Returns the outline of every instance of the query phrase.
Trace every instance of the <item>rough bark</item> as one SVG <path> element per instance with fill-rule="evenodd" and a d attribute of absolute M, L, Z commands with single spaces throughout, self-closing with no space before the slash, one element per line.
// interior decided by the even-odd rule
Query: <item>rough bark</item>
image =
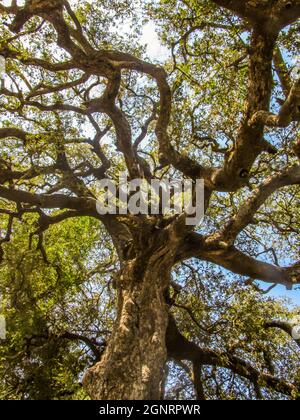
<path fill-rule="evenodd" d="M 97 167 L 84 159 L 75 171 L 64 145 L 73 140 L 64 135 L 56 151 L 56 161 L 54 165 L 42 167 L 19 165 L 22 170 L 16 170 L 7 161 L 0 162 L 0 197 L 16 205 L 16 210 L 0 209 L 2 213 L 9 216 L 6 236 L 0 242 L 0 262 L 3 256 L 2 244 L 10 240 L 14 221 L 28 212 L 38 214 L 39 249 L 43 252 L 41 235 L 49 226 L 71 217 L 92 216 L 102 221 L 116 248 L 122 267 L 116 286 L 118 291 L 117 315 L 113 333 L 101 361 L 88 371 L 84 379 L 84 384 L 92 399 L 128 400 L 160 399 L 167 355 L 178 361 L 189 360 L 194 364 L 194 383 L 199 398 L 205 399 L 201 381 L 201 366 L 209 365 L 227 369 L 257 385 L 258 381 L 275 390 L 293 396 L 296 387 L 258 370 L 235 355 L 202 348 L 183 337 L 170 316 L 168 329 L 168 309 L 165 293 L 170 283 L 170 271 L 174 263 L 193 258 L 214 263 L 240 275 L 290 287 L 300 282 L 300 262 L 288 268 L 275 266 L 250 257 L 235 247 L 236 237 L 253 222 L 258 210 L 275 191 L 285 186 L 299 184 L 299 166 L 290 167 L 260 185 L 251 197 L 222 229 L 208 236 L 192 232 L 179 221 L 171 222 L 157 218 L 154 224 L 142 217 L 125 217 L 121 220 L 114 216 L 100 216 L 96 210 L 93 189 L 89 189 L 91 175 L 101 181 L 111 163 L 101 148 L 100 141 L 107 131 L 101 130 L 93 116 L 99 113 L 108 117 L 115 130 L 115 145 L 122 154 L 130 177 L 155 178 L 157 174 L 144 165 L 137 146 L 146 135 L 150 122 L 156 121 L 155 131 L 160 168 L 170 165 L 190 179 L 204 178 L 206 190 L 205 208 L 213 191 L 234 192 L 248 184 L 253 164 L 263 151 L 272 154 L 277 152 L 264 138 L 265 125 L 285 126 L 299 119 L 299 81 L 293 87 L 287 82 L 281 56 L 274 61 L 285 94 L 286 100 L 278 116 L 269 113 L 273 86 L 272 63 L 280 30 L 300 17 L 300 0 L 212 0 L 216 5 L 224 7 L 241 18 L 251 34 L 251 40 L 246 52 L 249 57 L 249 77 L 247 101 L 239 129 L 221 167 L 207 166 L 176 150 L 170 135 L 173 97 L 167 74 L 163 68 L 121 51 L 94 48 L 67 1 L 59 0 L 27 0 L 24 7 L 18 7 L 15 1 L 10 7 L 0 6 L 0 13 L 14 15 L 10 31 L 20 34 L 29 19 L 37 15 L 52 27 L 57 38 L 57 47 L 70 56 L 69 61 L 53 62 L 25 54 L 10 41 L 3 41 L 0 53 L 6 59 L 15 60 L 31 69 L 37 66 L 41 71 L 54 72 L 76 70 L 84 73 L 79 79 L 71 77 L 63 84 L 18 90 L 18 93 L 1 87 L 0 94 L 19 102 L 19 108 L 5 109 L 13 115 L 17 110 L 21 117 L 24 107 L 31 107 L 42 112 L 54 113 L 74 113 L 89 120 L 96 131 L 95 139 L 79 139 L 81 143 L 90 145 L 98 162 Z M 133 131 L 126 113 L 117 105 L 123 84 L 122 72 L 134 72 L 150 78 L 156 83 L 159 104 L 154 104 L 153 113 L 133 145 Z M 73 88 L 87 82 L 92 76 L 106 80 L 103 95 L 91 100 L 89 95 L 92 85 L 82 91 L 80 107 L 57 101 L 51 104 L 44 99 L 44 95 Z M 26 150 L 26 142 L 40 135 L 44 138 L 46 133 L 29 133 L 12 126 L 0 128 L 0 140 L 19 139 Z M 94 342 L 76 334 L 65 333 L 60 338 L 83 341 L 88 345 L 97 358 L 101 355 Z M 46 181 L 43 187 L 35 188 L 36 178 L 53 174 L 60 179 L 49 191 Z M 62 209 L 64 213 L 47 215 L 44 209 Z M 293 152 L 300 157 L 298 139 Z M 33 182 L 21 184 L 20 180 Z M 67 190 L 68 194 L 57 192 Z"/>
<path fill-rule="evenodd" d="M 263 136 L 264 134 L 264 123 L 250 124 L 251 117 L 259 111 L 265 111 L 269 109 L 273 82 L 272 75 L 272 68 L 273 52 L 276 40 L 276 36 L 253 31 L 250 46 L 249 81 L 248 97 L 247 101 L 245 114 L 240 126 L 235 143 L 232 149 L 227 152 L 224 167 L 217 171 L 214 177 L 214 182 L 218 190 L 233 191 L 239 188 L 246 183 L 253 164 L 259 155 L 266 147 Z"/>
<path fill-rule="evenodd" d="M 91 398 L 98 400 L 159 400 L 161 396 L 161 387 L 163 382 L 167 353 L 165 339 L 168 320 L 168 306 L 166 302 L 166 291 L 170 282 L 170 254 L 167 247 L 161 247 L 149 257 L 141 256 L 127 262 L 122 270 L 117 283 L 118 291 L 118 306 L 117 317 L 113 333 L 107 348 L 100 362 L 90 369 L 86 374 L 84 380 L 84 385 Z"/>

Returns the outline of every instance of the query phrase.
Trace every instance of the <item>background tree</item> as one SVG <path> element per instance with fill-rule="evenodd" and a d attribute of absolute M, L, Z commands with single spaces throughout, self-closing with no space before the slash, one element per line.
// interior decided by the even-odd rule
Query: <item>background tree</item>
<path fill-rule="evenodd" d="M 299 117 L 299 80 L 291 59 L 297 50 L 300 9 L 300 1 L 165 1 L 137 4 L 100 1 L 72 6 L 64 0 L 29 0 L 21 7 L 13 0 L 10 6 L 1 5 L 1 33 L 0 54 L 6 59 L 7 77 L 1 88 L 0 169 L 2 290 L 9 326 L 9 338 L 1 347 L 2 394 L 7 398 L 41 398 L 156 399 L 164 397 L 231 398 L 297 398 L 299 394 L 298 343 L 290 337 L 295 312 L 286 304 L 264 296 L 255 279 L 274 285 L 283 285 L 290 289 L 299 284 L 299 216 L 300 148 L 298 127 Z M 194 230 L 185 224 L 185 217 L 99 215 L 96 208 L 100 180 L 109 177 L 115 181 L 125 169 L 131 179 L 142 177 L 148 181 L 166 176 L 205 180 L 205 221 Z M 162 65 L 151 63 L 138 41 L 143 22 L 141 15 L 155 22 L 162 39 L 171 52 Z M 79 385 L 84 371 L 83 390 Z"/>

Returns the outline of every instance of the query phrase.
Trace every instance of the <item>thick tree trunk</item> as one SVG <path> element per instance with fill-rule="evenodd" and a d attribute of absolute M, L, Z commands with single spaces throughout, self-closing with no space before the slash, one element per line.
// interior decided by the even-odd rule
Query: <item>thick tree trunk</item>
<path fill-rule="evenodd" d="M 114 331 L 101 361 L 87 372 L 84 379 L 84 385 L 90 396 L 96 400 L 156 400 L 160 399 L 167 355 L 166 344 L 166 332 L 168 321 L 168 308 L 165 297 L 165 292 L 170 283 L 171 255 L 165 246 L 148 258 L 142 257 L 127 262 L 121 273 L 118 285 L 119 294 L 118 301 L 118 311 Z"/>

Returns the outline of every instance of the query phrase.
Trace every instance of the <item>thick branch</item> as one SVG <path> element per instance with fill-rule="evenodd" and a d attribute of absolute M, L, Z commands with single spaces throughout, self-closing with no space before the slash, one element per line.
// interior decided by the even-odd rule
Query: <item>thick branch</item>
<path fill-rule="evenodd" d="M 272 84 L 272 69 L 273 51 L 277 37 L 263 34 L 254 31 L 251 41 L 250 50 L 249 83 L 248 97 L 246 111 L 243 119 L 233 148 L 229 150 L 226 156 L 224 165 L 214 176 L 213 181 L 217 190 L 234 191 L 247 183 L 252 166 L 259 154 L 266 150 L 266 145 L 264 139 L 264 126 L 262 123 L 254 126 L 249 124 L 253 115 L 262 110 L 269 112 Z"/>
<path fill-rule="evenodd" d="M 36 194 L 28 192 L 15 189 L 7 188 L 0 185 L 0 197 L 17 203 L 24 203 L 43 208 L 54 209 L 71 209 L 76 210 L 87 209 L 94 210 L 97 215 L 95 201 L 92 197 L 86 198 L 69 197 L 64 195 L 57 194 L 52 195 L 42 194 Z"/>
<path fill-rule="evenodd" d="M 294 84 L 290 91 L 289 95 L 279 111 L 278 115 L 276 115 L 266 111 L 259 111 L 251 118 L 250 125 L 253 126 L 263 124 L 272 127 L 286 127 L 293 121 L 300 121 L 300 78 Z"/>
<path fill-rule="evenodd" d="M 192 258 L 198 258 L 202 260 L 208 261 L 223 267 L 232 272 L 243 276 L 273 284 L 281 284 L 290 289 L 296 284 L 300 284 L 300 275 L 299 264 L 289 267 L 279 267 L 253 258 L 245 254 L 234 247 L 218 241 L 213 242 L 202 236 L 196 233 L 189 233 L 186 237 L 184 242 L 178 251 L 177 258 L 177 262 Z"/>
<path fill-rule="evenodd" d="M 29 134 L 18 128 L 13 128 L 7 127 L 9 128 L 1 128 L 0 131 L 0 139 L 12 138 L 16 138 L 21 140 L 24 141 L 26 140 L 26 136 Z"/>
<path fill-rule="evenodd" d="M 294 326 L 291 323 L 282 321 L 270 321 L 265 323 L 265 328 L 269 329 L 273 329 L 273 328 L 282 330 L 283 331 L 288 334 L 291 338 L 293 338 L 297 345 L 300 347 L 300 339 L 295 339 L 295 337 L 293 335 L 293 330 Z"/>
<path fill-rule="evenodd" d="M 173 316 L 170 316 L 167 334 L 167 342 L 168 356 L 177 360 L 188 360 L 205 365 L 214 366 L 228 369 L 240 376 L 249 380 L 254 384 L 259 384 L 260 386 L 267 387 L 275 391 L 294 398 L 299 394 L 299 389 L 294 385 L 271 375 L 263 372 L 255 368 L 248 362 L 230 353 L 224 352 L 223 353 L 205 348 L 201 348 L 194 343 L 186 339 L 179 331 Z"/>
<path fill-rule="evenodd" d="M 229 244 L 233 244 L 238 234 L 250 224 L 253 222 L 253 218 L 258 210 L 275 191 L 286 186 L 291 185 L 300 184 L 300 165 L 296 165 L 266 180 L 242 206 L 234 217 L 226 226 L 219 235 L 219 240 L 226 242 Z"/>
<path fill-rule="evenodd" d="M 295 22 L 300 15 L 300 1 L 296 0 L 292 1 L 288 0 L 267 1 L 259 0 L 212 0 L 214 3 L 231 11 L 241 18 L 245 19 L 250 23 L 252 27 L 259 28 L 259 30 L 268 33 L 277 33 L 286 26 Z"/>

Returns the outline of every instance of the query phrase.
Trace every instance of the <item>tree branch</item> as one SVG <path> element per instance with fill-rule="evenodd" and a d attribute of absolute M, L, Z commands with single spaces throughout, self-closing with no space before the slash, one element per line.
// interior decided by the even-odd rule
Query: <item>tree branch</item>
<path fill-rule="evenodd" d="M 293 327 L 294 327 L 291 323 L 282 321 L 270 321 L 265 323 L 265 328 L 269 329 L 273 329 L 273 328 L 282 330 L 283 331 L 288 334 L 291 338 L 293 338 L 299 348 L 300 346 L 300 339 L 295 339 L 293 336 Z"/>
<path fill-rule="evenodd" d="M 270 127 L 286 127 L 293 121 L 300 121 L 300 78 L 293 85 L 287 98 L 280 110 L 278 115 L 276 115 L 266 111 L 259 111 L 254 115 L 250 121 L 250 125 L 254 126 L 262 124 L 266 125 Z"/>
<path fill-rule="evenodd" d="M 167 333 L 167 342 L 168 356 L 177 360 L 187 360 L 204 365 L 214 366 L 231 370 L 234 373 L 248 380 L 254 384 L 258 384 L 262 387 L 266 387 L 283 394 L 295 398 L 298 396 L 300 391 L 298 387 L 272 375 L 265 373 L 255 368 L 248 362 L 230 353 L 224 352 L 223 353 L 216 351 L 200 347 L 194 343 L 186 339 L 180 332 L 177 327 L 176 322 L 172 315 L 169 318 L 169 323 Z"/>
<path fill-rule="evenodd" d="M 280 50 L 279 47 L 276 47 L 274 53 L 274 61 L 275 69 L 280 81 L 283 92 L 286 98 L 287 98 L 291 89 L 291 81 L 289 73 Z"/>
<path fill-rule="evenodd" d="M 248 200 L 243 204 L 234 217 L 224 228 L 219 235 L 215 233 L 214 238 L 218 235 L 218 240 L 223 241 L 231 245 L 233 244 L 238 234 L 250 224 L 252 223 L 255 215 L 259 209 L 274 192 L 286 186 L 300 184 L 300 165 L 296 165 L 279 173 L 263 182 Z"/>
<path fill-rule="evenodd" d="M 258 260 L 247 255 L 237 249 L 233 246 L 229 246 L 221 242 L 213 242 L 210 240 L 206 244 L 206 238 L 196 233 L 189 233 L 186 237 L 184 242 L 178 251 L 176 261 L 180 262 L 194 257 L 216 264 L 236 274 L 257 280 L 272 284 L 282 284 L 290 290 L 295 285 L 300 283 L 300 272 L 298 263 L 291 267 L 280 267 Z"/>

